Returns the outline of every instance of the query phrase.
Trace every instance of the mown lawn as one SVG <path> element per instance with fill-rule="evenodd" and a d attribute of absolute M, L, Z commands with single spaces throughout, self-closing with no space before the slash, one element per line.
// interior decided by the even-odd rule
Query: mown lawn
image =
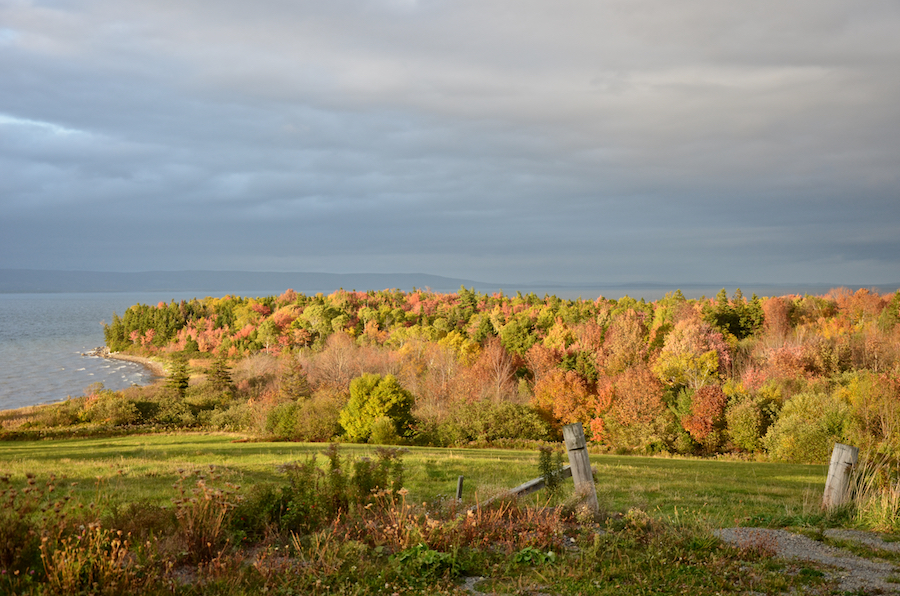
<path fill-rule="evenodd" d="M 793 516 L 817 515 L 827 467 L 734 461 L 591 455 L 602 512 L 598 517 L 586 516 L 568 508 L 546 509 L 546 494 L 537 493 L 518 505 L 507 503 L 466 513 L 446 498 L 454 495 L 459 475 L 465 476 L 464 506 L 474 505 L 539 475 L 538 452 L 521 450 L 408 448 L 403 458 L 405 491 L 376 493 L 369 505 L 353 505 L 321 523 L 307 525 L 329 501 L 325 484 L 292 484 L 278 466 L 316 456 L 323 467 L 325 444 L 250 442 L 237 434 L 175 433 L 112 437 L 0 442 L 0 475 L 8 476 L 17 490 L 6 490 L 0 517 L 0 593 L 59 596 L 75 593 L 217 595 L 278 594 L 465 594 L 461 584 L 482 576 L 481 590 L 508 593 L 611 595 L 619 594 L 832 593 L 835 583 L 814 566 L 772 558 L 763 545 L 727 546 L 712 535 L 711 528 L 750 523 L 784 523 Z M 342 473 L 350 475 L 355 459 L 375 456 L 376 446 L 341 445 Z M 241 501 L 222 490 L 225 481 L 240 485 Z M 272 511 L 278 512 L 262 530 L 252 523 Z M 211 465 L 217 473 L 198 476 L 184 473 L 207 471 Z M 76 500 L 60 506 L 69 491 Z M 315 486 L 309 499 L 302 486 Z M 177 484 L 188 489 L 179 500 Z"/>
<path fill-rule="evenodd" d="M 0 471 L 20 483 L 28 472 L 42 479 L 52 474 L 74 484 L 75 498 L 109 503 L 143 501 L 160 504 L 170 502 L 180 470 L 190 471 L 214 465 L 224 478 L 245 488 L 254 483 L 284 482 L 277 466 L 317 455 L 320 463 L 325 461 L 321 453 L 328 445 L 275 442 L 246 442 L 238 434 L 174 433 L 103 438 L 0 442 Z M 655 516 L 703 518 L 718 526 L 736 525 L 750 518 L 778 518 L 817 510 L 827 474 L 827 466 L 734 461 L 591 455 L 601 506 L 611 512 L 637 507 Z M 472 505 L 539 475 L 536 451 L 408 447 L 404 457 L 405 485 L 415 502 L 429 501 L 437 497 L 455 495 L 458 476 L 465 476 L 463 502 Z M 375 446 L 345 444 L 340 447 L 341 454 L 349 459 L 373 456 Z M 544 497 L 538 492 L 530 501 L 539 503 Z"/>

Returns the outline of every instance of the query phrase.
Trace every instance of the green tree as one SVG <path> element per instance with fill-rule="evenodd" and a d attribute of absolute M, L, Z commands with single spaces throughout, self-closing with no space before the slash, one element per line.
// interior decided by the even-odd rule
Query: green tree
<path fill-rule="evenodd" d="M 170 368 L 167 378 L 166 385 L 175 391 L 180 398 L 184 398 L 187 389 L 189 384 L 190 374 L 189 364 L 186 358 L 183 354 L 176 354 L 172 359 Z"/>
<path fill-rule="evenodd" d="M 279 333 L 279 329 L 272 319 L 267 319 L 257 328 L 257 338 L 260 343 L 262 343 L 267 351 L 273 346 L 278 343 Z"/>
<path fill-rule="evenodd" d="M 295 357 L 291 357 L 287 361 L 283 363 L 279 381 L 280 392 L 283 397 L 293 400 L 298 400 L 302 398 L 308 398 L 312 393 L 308 378 L 299 360 Z"/>
<path fill-rule="evenodd" d="M 217 392 L 224 392 L 231 393 L 233 390 L 233 384 L 230 367 L 229 368 L 226 356 L 220 354 L 214 359 L 207 372 L 207 380 L 212 389 Z"/>
<path fill-rule="evenodd" d="M 533 332 L 530 321 L 527 317 L 518 316 L 508 321 L 506 325 L 501 328 L 500 333 L 501 343 L 509 352 L 523 357 L 528 350 L 534 345 L 538 338 Z"/>
<path fill-rule="evenodd" d="M 350 399 L 347 405 L 340 413 L 339 421 L 346 433 L 348 439 L 355 442 L 366 442 L 372 434 L 373 424 L 380 418 L 387 418 L 393 422 L 398 437 L 408 436 L 413 418 L 411 412 L 414 401 L 412 394 L 403 388 L 393 375 L 384 376 L 368 373 L 354 379 L 350 385 Z"/>

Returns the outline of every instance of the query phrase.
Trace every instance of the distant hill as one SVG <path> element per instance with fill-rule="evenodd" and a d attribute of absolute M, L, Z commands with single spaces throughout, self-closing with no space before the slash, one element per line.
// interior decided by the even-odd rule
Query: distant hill
<path fill-rule="evenodd" d="M 78 293 L 101 292 L 151 292 L 162 291 L 227 293 L 253 292 L 280 293 L 289 288 L 306 294 L 329 293 L 339 289 L 367 291 L 368 290 L 428 288 L 438 292 L 456 292 L 461 286 L 474 287 L 481 291 L 494 291 L 498 289 L 482 282 L 423 274 L 344 274 L 225 271 L 156 271 L 125 273 L 119 272 L 66 271 L 0 269 L 0 293 Z"/>
<path fill-rule="evenodd" d="M 416 288 L 445 293 L 456 292 L 463 286 L 485 293 L 501 291 L 508 295 L 534 293 L 542 297 L 546 294 L 568 299 L 581 298 L 593 300 L 599 296 L 614 299 L 627 295 L 637 299 L 656 300 L 679 288 L 687 298 L 712 297 L 724 287 L 730 295 L 739 287 L 748 299 L 754 292 L 760 296 L 799 294 L 821 295 L 843 284 L 822 284 L 800 283 L 787 284 L 726 282 L 722 283 L 671 283 L 647 281 L 613 284 L 597 282 L 565 283 L 542 281 L 503 284 L 419 273 L 358 273 L 342 274 L 298 272 L 198 271 L 155 271 L 126 273 L 118 272 L 29 270 L 25 269 L 0 269 L 0 293 L 83 293 L 106 292 L 195 292 L 208 295 L 231 293 L 243 295 L 277 295 L 289 288 L 308 295 L 319 293 L 329 294 L 339 289 L 362 291 L 392 289 L 408 291 Z M 893 292 L 900 288 L 899 284 L 847 285 L 853 291 L 865 287 L 883 293 Z"/>

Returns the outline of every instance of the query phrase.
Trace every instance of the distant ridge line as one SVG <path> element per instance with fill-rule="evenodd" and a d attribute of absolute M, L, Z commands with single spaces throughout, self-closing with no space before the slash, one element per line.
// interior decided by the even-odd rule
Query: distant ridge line
<path fill-rule="evenodd" d="M 535 293 L 539 296 L 554 294 L 560 297 L 594 299 L 601 295 L 615 299 L 628 295 L 634 298 L 657 299 L 681 289 L 687 298 L 714 297 L 723 287 L 730 295 L 739 287 L 748 299 L 753 293 L 763 296 L 795 294 L 823 294 L 834 288 L 847 287 L 853 291 L 860 288 L 873 289 L 883 294 L 900 290 L 900 284 L 752 283 L 670 283 L 650 281 L 639 281 L 624 283 L 601 283 L 597 282 L 565 283 L 546 281 L 534 281 L 526 283 L 498 283 L 420 273 L 343 273 L 186 270 L 182 271 L 108 272 L 18 269 L 0 269 L 0 294 L 45 293 L 166 292 L 195 292 L 205 294 L 277 295 L 289 288 L 310 295 L 318 293 L 329 294 L 339 289 L 364 291 L 428 289 L 442 293 L 455 293 L 463 286 L 484 293 L 503 292 L 508 295 Z"/>
<path fill-rule="evenodd" d="M 26 269 L 0 269 L 0 293 L 61 293 L 185 291 L 210 292 L 267 291 L 280 293 L 289 288 L 306 293 L 330 293 L 340 288 L 364 291 L 368 290 L 428 288 L 443 292 L 459 290 L 460 286 L 487 288 L 493 285 L 472 280 L 451 278 L 428 274 L 354 273 L 348 274 L 288 272 L 216 271 L 193 270 L 179 271 L 112 272 L 31 270 Z"/>

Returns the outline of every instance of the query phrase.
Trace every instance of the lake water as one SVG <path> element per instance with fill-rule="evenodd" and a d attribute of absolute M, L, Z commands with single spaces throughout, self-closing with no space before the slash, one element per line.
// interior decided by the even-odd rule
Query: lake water
<path fill-rule="evenodd" d="M 116 390 L 150 382 L 154 376 L 139 364 L 82 355 L 104 344 L 102 321 L 111 322 L 113 311 L 122 316 L 128 307 L 137 303 L 154 304 L 163 301 L 190 299 L 197 294 L 169 293 L 101 293 L 65 294 L 0 294 L 0 410 L 65 400 L 69 396 L 81 396 L 85 387 L 100 381 L 108 388 Z"/>

